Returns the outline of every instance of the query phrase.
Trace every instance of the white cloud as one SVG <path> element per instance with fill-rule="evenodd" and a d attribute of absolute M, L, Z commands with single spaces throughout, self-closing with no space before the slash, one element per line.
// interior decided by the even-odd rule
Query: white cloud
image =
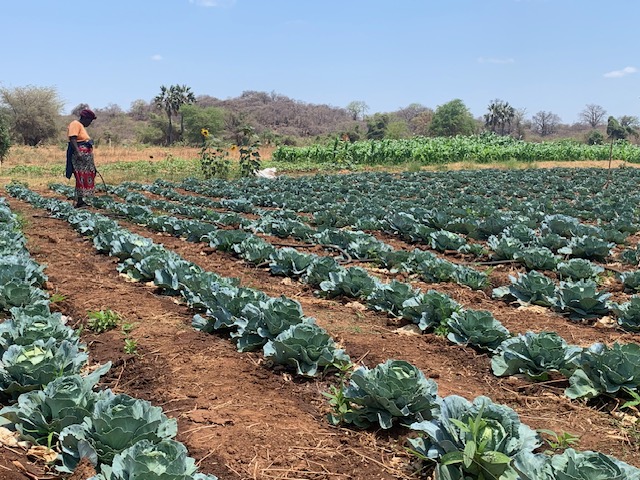
<path fill-rule="evenodd" d="M 161 55 L 157 54 L 153 55 L 152 54 L 151 59 L 154 61 L 159 61 L 163 60 L 163 57 Z"/>
<path fill-rule="evenodd" d="M 511 64 L 516 62 L 513 58 L 501 58 L 483 57 L 479 57 L 478 59 L 478 63 L 482 63 L 503 64 Z"/>
<path fill-rule="evenodd" d="M 204 7 L 221 7 L 226 8 L 231 7 L 236 4 L 236 0 L 189 0 L 189 3 Z"/>
<path fill-rule="evenodd" d="M 637 68 L 633 67 L 624 67 L 626 68 L 605 73 L 603 76 L 606 78 L 617 78 L 625 76 L 637 72 Z"/>

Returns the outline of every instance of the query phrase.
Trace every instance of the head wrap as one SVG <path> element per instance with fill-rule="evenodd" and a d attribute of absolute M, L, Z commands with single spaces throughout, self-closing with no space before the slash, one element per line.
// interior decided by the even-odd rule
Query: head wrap
<path fill-rule="evenodd" d="M 94 120 L 97 118 L 95 114 L 92 110 L 88 109 L 83 109 L 80 113 L 80 117 L 88 118 L 89 119 Z"/>

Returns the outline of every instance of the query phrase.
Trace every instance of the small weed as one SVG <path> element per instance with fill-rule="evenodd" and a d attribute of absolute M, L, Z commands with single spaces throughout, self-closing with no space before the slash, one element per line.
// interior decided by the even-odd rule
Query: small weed
<path fill-rule="evenodd" d="M 447 336 L 450 330 L 446 324 L 443 323 L 439 325 L 434 329 L 434 334 L 438 336 L 445 337 Z"/>
<path fill-rule="evenodd" d="M 624 391 L 632 397 L 632 399 L 628 401 L 621 406 L 621 408 L 628 408 L 637 407 L 640 403 L 640 394 L 637 392 L 633 390 L 626 387 L 623 387 Z"/>
<path fill-rule="evenodd" d="M 323 394 L 328 400 L 329 405 L 332 407 L 332 412 L 328 414 L 328 419 L 333 425 L 337 425 L 341 423 L 349 423 L 349 418 L 352 411 L 351 404 L 344 394 L 344 388 L 342 383 L 338 386 L 331 386 L 328 392 L 323 392 Z"/>
<path fill-rule="evenodd" d="M 125 338 L 124 343 L 124 351 L 126 354 L 133 355 L 137 355 L 138 344 L 136 340 L 131 338 Z"/>
<path fill-rule="evenodd" d="M 128 322 L 127 323 L 123 323 L 121 326 L 121 330 L 124 335 L 127 336 L 134 329 L 136 325 L 134 323 Z"/>
<path fill-rule="evenodd" d="M 120 316 L 114 311 L 107 309 L 108 310 L 93 311 L 89 312 L 87 325 L 90 330 L 95 333 L 102 333 L 116 328 L 120 320 Z"/>
<path fill-rule="evenodd" d="M 17 226 L 20 231 L 25 231 L 23 230 L 27 227 L 29 223 L 26 217 L 21 212 L 17 212 L 15 213 L 17 224 Z"/>
<path fill-rule="evenodd" d="M 55 293 L 51 295 L 49 300 L 51 304 L 52 303 L 57 304 L 55 303 L 60 303 L 66 300 L 66 296 L 62 294 L 56 293 Z"/>
<path fill-rule="evenodd" d="M 573 446 L 577 446 L 581 438 L 568 432 L 563 432 L 559 434 L 551 430 L 539 429 L 538 432 L 545 435 L 545 441 L 551 449 L 545 452 L 545 453 L 550 455 L 558 451 L 562 451 Z"/>

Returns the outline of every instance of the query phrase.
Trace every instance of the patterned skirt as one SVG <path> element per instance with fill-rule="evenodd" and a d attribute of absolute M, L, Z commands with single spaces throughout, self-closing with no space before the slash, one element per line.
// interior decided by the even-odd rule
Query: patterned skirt
<path fill-rule="evenodd" d="M 73 155 L 72 159 L 73 171 L 75 177 L 76 183 L 75 189 L 77 198 L 86 197 L 90 197 L 94 195 L 96 171 L 93 154 L 93 149 L 90 147 L 79 146 L 80 156 Z"/>

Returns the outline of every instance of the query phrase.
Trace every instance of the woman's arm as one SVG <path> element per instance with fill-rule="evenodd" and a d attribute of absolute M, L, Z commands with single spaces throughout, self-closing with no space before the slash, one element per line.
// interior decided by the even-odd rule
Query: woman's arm
<path fill-rule="evenodd" d="M 79 150 L 77 140 L 77 136 L 70 136 L 69 139 L 70 144 L 71 144 L 74 151 L 77 157 L 79 157 L 81 156 L 81 152 Z"/>

